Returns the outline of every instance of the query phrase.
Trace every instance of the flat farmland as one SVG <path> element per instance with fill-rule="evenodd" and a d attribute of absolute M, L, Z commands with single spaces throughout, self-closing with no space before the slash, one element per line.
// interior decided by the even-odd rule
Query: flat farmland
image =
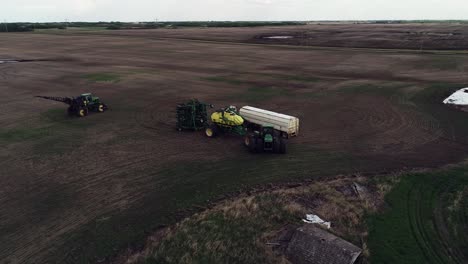
<path fill-rule="evenodd" d="M 468 55 L 463 51 L 434 51 L 422 53 L 418 50 L 379 49 L 363 49 L 285 45 L 266 45 L 252 42 L 258 35 L 294 33 L 311 27 L 231 29 L 196 29 L 33 33 L 0 35 L 0 59 L 22 59 L 26 62 L 0 64 L 0 203 L 0 259 L 8 263 L 68 263 L 105 261 L 128 247 L 139 248 L 149 234 L 161 227 L 170 225 L 210 202 L 246 188 L 273 183 L 331 178 L 351 174 L 374 175 L 420 168 L 434 168 L 464 160 L 468 151 L 468 126 L 466 113 L 442 106 L 441 101 L 456 89 L 468 86 Z M 288 155 L 252 155 L 242 146 L 242 138 L 228 135 L 209 140 L 202 132 L 179 132 L 175 130 L 175 105 L 195 97 L 218 108 L 230 105 L 249 105 L 297 116 L 301 121 L 300 136 L 289 140 Z M 67 117 L 64 104 L 38 99 L 33 96 L 74 96 L 91 91 L 109 105 L 110 110 L 103 114 L 93 114 L 81 119 Z M 230 33 L 230 38 L 220 39 L 209 36 Z M 382 35 L 380 26 L 373 29 Z"/>

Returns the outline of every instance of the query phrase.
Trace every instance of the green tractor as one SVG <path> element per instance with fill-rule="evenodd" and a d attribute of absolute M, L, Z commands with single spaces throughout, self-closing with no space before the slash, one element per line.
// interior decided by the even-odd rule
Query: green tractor
<path fill-rule="evenodd" d="M 36 96 L 36 97 L 59 102 L 65 103 L 69 106 L 67 111 L 69 115 L 74 116 L 82 117 L 86 116 L 90 112 L 103 112 L 108 109 L 107 105 L 102 102 L 99 97 L 94 96 L 90 93 L 84 93 L 77 97 L 58 97 L 40 96 Z"/>
<path fill-rule="evenodd" d="M 257 130 L 252 133 L 250 133 L 245 137 L 244 142 L 245 146 L 248 147 L 249 151 L 253 153 L 257 153 L 268 152 L 284 154 L 286 153 L 286 140 L 282 137 L 280 135 L 273 127 L 274 126 L 266 125 Z"/>

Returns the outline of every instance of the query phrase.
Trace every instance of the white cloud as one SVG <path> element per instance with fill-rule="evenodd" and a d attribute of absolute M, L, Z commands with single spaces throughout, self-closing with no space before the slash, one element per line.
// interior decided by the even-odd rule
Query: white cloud
<path fill-rule="evenodd" d="M 92 11 L 96 9 L 97 5 L 97 1 L 95 0 L 73 0 L 72 3 L 74 12 L 80 14 Z"/>
<path fill-rule="evenodd" d="M 161 20 L 342 20 L 359 19 L 363 20 L 380 19 L 465 19 L 468 12 L 468 0 L 462 0 L 355 0 L 130 0 L 0 0 L 0 20 L 17 21 L 62 21 L 66 18 L 70 21 L 151 21 L 157 18 Z"/>
<path fill-rule="evenodd" d="M 274 3 L 273 2 L 272 0 L 248 0 L 248 2 L 252 2 L 258 4 L 266 5 L 270 5 Z"/>

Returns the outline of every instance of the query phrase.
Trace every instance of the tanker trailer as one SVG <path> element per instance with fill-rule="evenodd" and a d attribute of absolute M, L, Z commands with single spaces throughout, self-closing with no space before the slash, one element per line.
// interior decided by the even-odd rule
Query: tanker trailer
<path fill-rule="evenodd" d="M 272 126 L 276 130 L 280 132 L 282 137 L 286 137 L 287 138 L 299 135 L 299 118 L 291 116 L 270 111 L 262 109 L 249 106 L 245 106 L 240 109 L 239 113 L 246 122 L 245 126 L 249 127 L 250 126 Z"/>

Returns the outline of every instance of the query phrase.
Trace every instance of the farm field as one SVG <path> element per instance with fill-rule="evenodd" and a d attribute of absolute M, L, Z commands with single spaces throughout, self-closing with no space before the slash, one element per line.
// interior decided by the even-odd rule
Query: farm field
<path fill-rule="evenodd" d="M 467 217 L 468 213 L 468 179 L 465 166 L 434 173 L 406 174 L 387 197 L 388 207 L 383 214 L 372 216 L 370 220 L 370 228 L 369 243 L 371 254 L 371 263 L 465 263 L 468 258 L 466 231 L 468 227 Z"/>
<path fill-rule="evenodd" d="M 464 160 L 467 154 L 468 132 L 467 114 L 441 105 L 442 100 L 457 89 L 468 86 L 468 54 L 462 50 L 438 51 L 421 53 L 417 46 L 392 44 L 392 40 L 380 40 L 382 44 L 356 44 L 360 49 L 326 47 L 329 43 L 303 45 L 265 45 L 254 40 L 261 34 L 293 34 L 319 25 L 299 27 L 228 29 L 195 29 L 119 31 L 72 31 L 1 34 L 0 59 L 27 60 L 23 62 L 0 64 L 0 169 L 0 259 L 8 263 L 67 263 L 109 261 L 122 250 L 141 247 L 147 236 L 159 228 L 173 224 L 212 202 L 244 189 L 260 185 L 294 181 L 332 179 L 338 175 L 356 174 L 370 176 L 421 168 L 435 168 Z M 290 140 L 287 156 L 249 154 L 238 137 L 228 135 L 209 140 L 201 133 L 179 132 L 175 131 L 175 105 L 195 97 L 218 108 L 229 105 L 249 105 L 297 116 L 301 121 L 300 136 Z M 82 119 L 67 117 L 65 104 L 38 99 L 34 95 L 55 96 L 74 96 L 90 91 L 100 97 L 111 108 L 107 113 L 90 115 Z M 383 35 L 382 26 L 365 25 L 367 31 Z M 457 33 L 458 28 L 444 24 L 433 28 Z M 342 31 L 361 29 L 361 25 L 342 25 Z M 437 42 L 431 49 L 442 49 L 445 43 Z M 463 33 L 454 48 L 465 40 Z"/>

